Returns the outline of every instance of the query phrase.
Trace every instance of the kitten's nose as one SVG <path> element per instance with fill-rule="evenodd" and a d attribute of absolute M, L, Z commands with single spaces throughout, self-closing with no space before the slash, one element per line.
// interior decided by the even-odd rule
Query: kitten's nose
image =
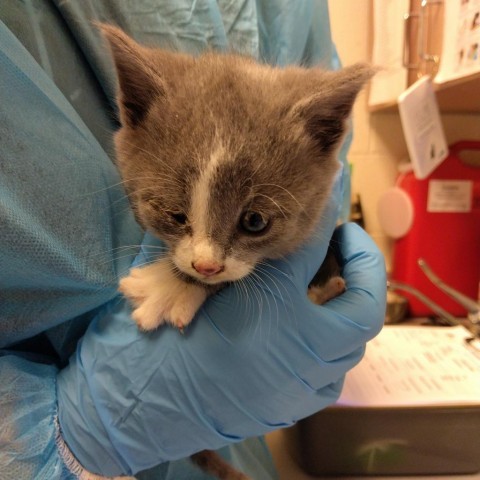
<path fill-rule="evenodd" d="M 192 262 L 192 267 L 199 273 L 204 276 L 209 277 L 217 274 L 223 271 L 225 267 L 222 265 L 214 261 L 209 261 L 204 260 L 200 261 Z"/>

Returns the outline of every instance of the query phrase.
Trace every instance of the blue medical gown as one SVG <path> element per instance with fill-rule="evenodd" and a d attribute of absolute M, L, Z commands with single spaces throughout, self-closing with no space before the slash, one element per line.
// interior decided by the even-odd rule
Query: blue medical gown
<path fill-rule="evenodd" d="M 76 343 L 100 307 L 115 297 L 118 278 L 127 272 L 142 241 L 143 233 L 135 222 L 112 159 L 111 133 L 116 129 L 114 96 L 115 88 L 114 68 L 91 20 L 100 20 L 118 24 L 138 40 L 198 52 L 208 47 L 222 50 L 232 48 L 270 63 L 282 65 L 293 63 L 338 68 L 338 62 L 330 37 L 327 1 L 247 0 L 237 2 L 208 0 L 190 1 L 171 0 L 126 2 L 109 0 L 93 1 L 3 0 L 0 12 L 0 88 L 0 349 L 0 479 L 66 479 L 74 476 L 63 463 L 56 449 L 56 374 L 75 349 Z M 261 439 L 252 439 L 221 450 L 224 456 L 258 479 L 274 478 L 275 474 L 267 449 Z M 179 479 L 207 478 L 183 460 L 164 464 L 151 471 L 140 474 L 138 478 Z M 350 193 L 346 190 L 345 197 L 347 206 Z"/>

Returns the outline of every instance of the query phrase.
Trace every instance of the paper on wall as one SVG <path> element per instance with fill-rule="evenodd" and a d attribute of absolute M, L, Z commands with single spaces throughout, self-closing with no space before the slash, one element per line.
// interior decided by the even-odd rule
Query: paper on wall
<path fill-rule="evenodd" d="M 435 78 L 435 83 L 440 84 L 448 82 L 475 73 L 480 72 L 480 0 L 447 0 L 445 3 L 443 44 L 439 70 Z"/>
<path fill-rule="evenodd" d="M 407 86 L 407 71 L 403 64 L 403 54 L 404 32 L 403 17 L 409 10 L 409 0 L 374 0 L 373 7 L 373 22 L 374 36 L 372 58 L 372 63 L 382 69 L 373 78 L 370 85 L 369 98 L 369 106 L 372 107 L 395 101 L 398 96 Z"/>

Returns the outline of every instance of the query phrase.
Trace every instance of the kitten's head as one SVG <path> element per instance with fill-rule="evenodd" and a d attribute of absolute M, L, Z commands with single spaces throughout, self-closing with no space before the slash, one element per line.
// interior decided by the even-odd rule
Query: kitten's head
<path fill-rule="evenodd" d="M 156 234 L 169 245 L 172 259 L 178 269 L 191 277 L 211 284 L 239 279 L 250 273 L 260 259 L 283 256 L 296 248 L 311 235 L 323 211 L 339 166 L 336 153 L 344 135 L 347 120 L 357 93 L 373 73 L 370 67 L 358 64 L 337 72 L 291 67 L 281 69 L 259 64 L 240 56 L 209 53 L 196 57 L 140 46 L 118 29 L 104 26 L 103 30 L 109 42 L 118 73 L 119 87 L 118 101 L 122 127 L 116 135 L 117 162 L 138 220 L 146 228 Z"/>

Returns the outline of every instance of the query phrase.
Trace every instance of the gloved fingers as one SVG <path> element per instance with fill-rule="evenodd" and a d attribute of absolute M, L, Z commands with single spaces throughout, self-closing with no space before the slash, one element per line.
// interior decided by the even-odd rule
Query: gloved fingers
<path fill-rule="evenodd" d="M 360 227 L 352 222 L 341 226 L 334 233 L 332 240 L 332 246 L 342 271 L 342 275 L 346 281 L 347 289 L 352 295 L 359 294 L 366 300 L 370 298 L 369 305 L 372 312 L 384 315 L 386 306 L 386 269 L 383 255 L 369 235 Z"/>
<path fill-rule="evenodd" d="M 335 231 L 332 242 L 342 269 L 342 275 L 346 282 L 346 291 L 342 294 L 321 306 L 311 304 L 306 307 L 309 313 L 301 324 L 305 329 L 304 337 L 318 355 L 325 360 L 340 358 L 361 347 L 378 333 L 383 325 L 386 302 L 386 275 L 383 255 L 366 232 L 355 224 L 349 223 L 341 226 Z"/>
<path fill-rule="evenodd" d="M 386 276 L 383 256 L 366 232 L 354 224 L 344 224 L 335 231 L 332 240 L 332 244 L 339 261 L 347 288 L 346 292 L 322 306 L 314 305 L 306 296 L 306 286 L 298 284 L 292 276 L 284 273 L 273 265 L 269 272 L 265 269 L 259 270 L 249 278 L 238 282 L 224 289 L 208 300 L 203 310 L 214 325 L 216 330 L 227 339 L 239 339 L 239 332 L 243 329 L 252 330 L 255 335 L 263 336 L 268 339 L 270 335 L 281 336 L 283 331 L 294 326 L 292 332 L 299 335 L 311 351 L 326 361 L 337 359 L 360 347 L 377 333 L 383 323 L 386 299 Z M 238 318 L 234 323 L 231 318 Z"/>
<path fill-rule="evenodd" d="M 298 250 L 284 259 L 271 262 L 271 271 L 274 272 L 279 270 L 292 279 L 294 283 L 298 286 L 299 290 L 306 291 L 308 285 L 324 260 L 331 237 L 336 225 L 342 201 L 343 189 L 343 171 L 340 170 L 328 198 L 328 202 L 322 214 L 319 222 L 312 236 L 308 242 Z"/>
<path fill-rule="evenodd" d="M 326 381 L 333 381 L 355 366 L 363 356 L 366 343 L 376 335 L 382 327 L 385 313 L 386 293 L 386 276 L 383 256 L 368 235 L 359 227 L 353 224 L 345 224 L 338 228 L 333 239 L 337 249 L 347 287 L 344 293 L 321 306 L 315 305 L 305 296 L 291 294 L 294 302 L 284 299 L 280 320 L 275 325 L 278 331 L 272 338 L 281 338 L 282 344 L 278 355 L 282 362 L 302 384 L 313 390 L 321 389 Z"/>

